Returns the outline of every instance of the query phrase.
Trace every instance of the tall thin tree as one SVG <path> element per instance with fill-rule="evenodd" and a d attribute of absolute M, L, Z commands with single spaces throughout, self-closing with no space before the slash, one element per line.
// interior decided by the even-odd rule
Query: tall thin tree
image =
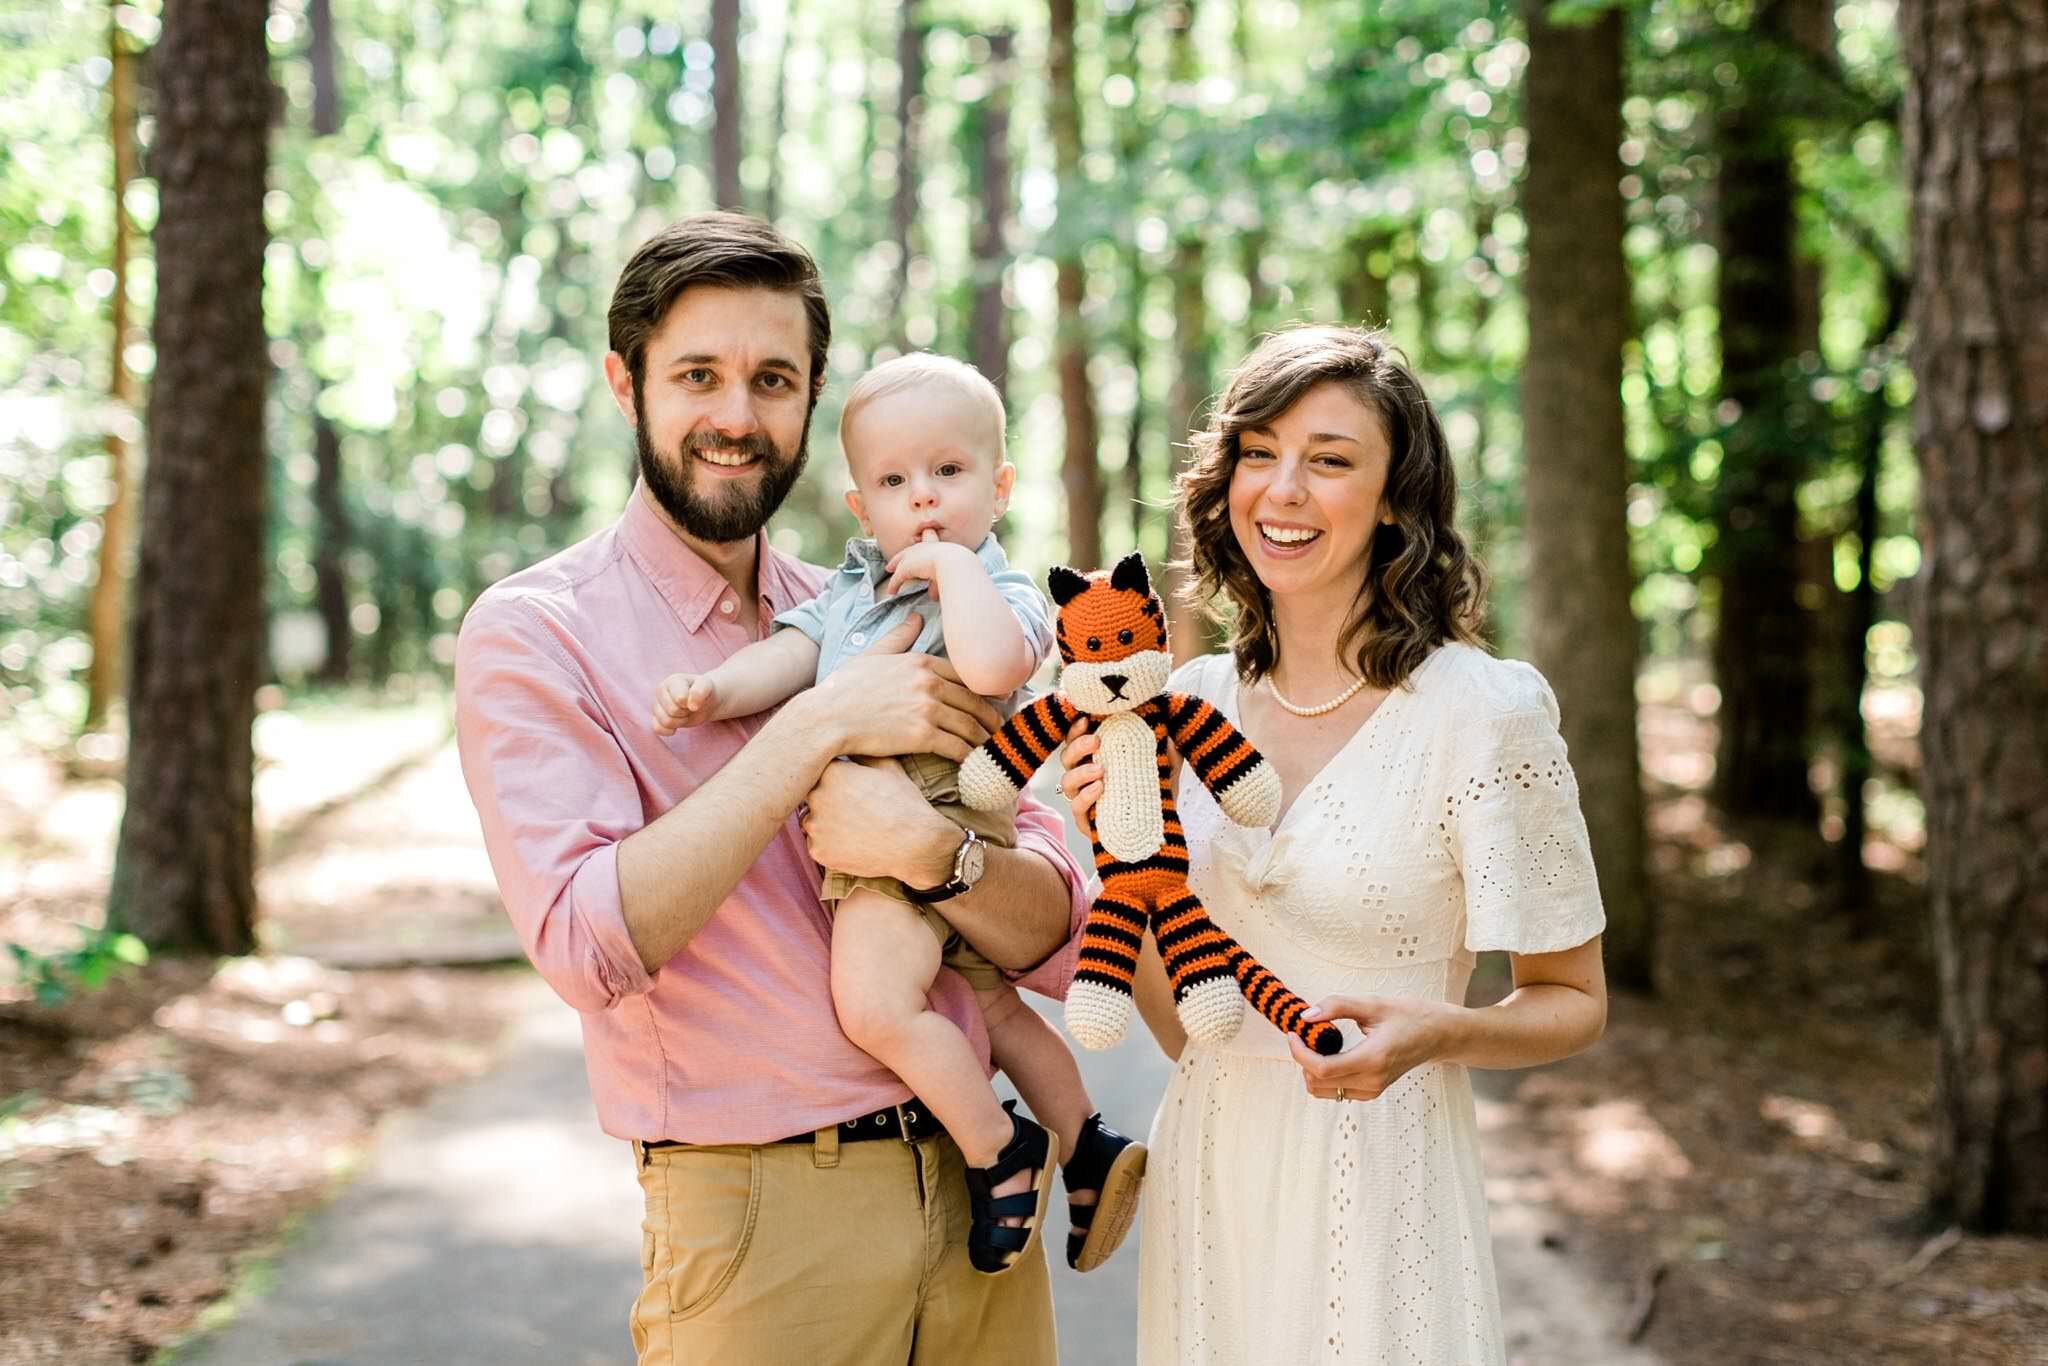
<path fill-rule="evenodd" d="M 1923 556 L 1914 633 L 1922 664 L 1928 887 L 1940 991 L 1934 1200 L 1940 1212 L 1972 1230 L 2048 1235 L 2048 629 L 2048 258 L 2048 20 L 2041 5 L 1986 6 L 1966 0 L 1908 0 L 1899 13 L 1908 69 L 1905 140 L 1911 190 L 1914 288 L 1909 312 Z"/>
<path fill-rule="evenodd" d="M 152 154 L 160 207 L 154 234 L 157 296 L 153 333 L 157 360 L 147 411 L 148 466 L 134 612 L 127 796 L 110 895 L 109 922 L 157 946 L 242 954 L 255 943 L 252 719 L 262 654 L 266 461 L 262 414 L 269 369 L 262 309 L 267 141 L 275 101 L 265 36 L 266 0 L 182 0 L 166 8 L 154 60 L 158 124 Z"/>
<path fill-rule="evenodd" d="M 908 297 L 918 206 L 920 125 L 924 108 L 923 89 L 925 74 L 925 27 L 920 0 L 900 0 L 896 56 L 897 82 L 895 178 L 891 203 L 891 237 L 897 249 L 887 314 L 893 339 L 899 349 L 907 349 Z"/>
<path fill-rule="evenodd" d="M 115 16 L 109 22 L 110 139 L 113 152 L 112 276 L 109 396 L 114 410 L 105 438 L 111 477 L 111 498 L 101 517 L 99 560 L 88 616 L 92 652 L 88 675 L 86 729 L 96 728 L 104 721 L 112 701 L 121 692 L 135 484 L 130 432 L 141 407 L 140 387 L 126 360 L 130 326 L 128 290 L 131 229 L 125 197 L 138 172 L 135 133 L 134 59 L 130 39 Z"/>
<path fill-rule="evenodd" d="M 743 124 L 742 70 L 739 51 L 741 18 L 740 0 L 711 0 L 709 34 L 713 65 L 713 182 L 719 208 L 744 209 L 745 199 L 740 175 L 744 143 Z"/>
<path fill-rule="evenodd" d="M 1102 482 L 1099 467 L 1099 433 L 1095 399 L 1087 370 L 1090 351 L 1087 323 L 1082 313 L 1087 291 L 1083 254 L 1082 205 L 1086 191 L 1082 181 L 1083 140 L 1076 72 L 1075 0 L 1049 0 L 1049 108 L 1057 182 L 1056 290 L 1058 309 L 1056 360 L 1065 426 L 1065 446 L 1062 470 L 1068 517 L 1068 563 L 1087 568 L 1101 563 Z"/>
<path fill-rule="evenodd" d="M 1622 15 L 1609 8 L 1587 22 L 1559 25 L 1547 16 L 1555 0 L 1525 0 L 1529 55 L 1523 81 L 1529 160 L 1521 200 L 1529 235 L 1525 277 L 1529 335 L 1521 389 L 1525 453 L 1525 532 L 1531 563 L 1542 567 L 1527 583 L 1530 655 L 1558 693 L 1562 729 L 1579 781 L 1608 921 L 1604 944 L 1609 971 L 1618 983 L 1639 989 L 1651 985 L 1651 929 L 1644 879 L 1644 836 L 1634 684 L 1638 654 L 1626 512 L 1629 475 L 1621 395 L 1622 350 L 1629 334 L 1630 290 L 1623 249 L 1623 204 L 1619 193 L 1622 83 Z"/>
<path fill-rule="evenodd" d="M 1206 295 L 1207 245 L 1203 223 L 1183 219 L 1176 228 L 1168 280 L 1176 338 L 1175 365 L 1166 410 L 1167 438 L 1178 452 L 1203 418 L 1203 409 L 1214 389 L 1210 358 L 1210 322 Z M 1164 12 L 1170 35 L 1168 75 L 1170 98 L 1184 104 L 1192 102 L 1200 73 L 1194 38 L 1196 16 L 1194 0 L 1171 0 Z M 1200 654 L 1211 647 L 1210 631 L 1198 613 L 1182 609 L 1172 620 L 1172 650 L 1176 664 Z M 1176 567 L 1188 561 L 1179 517 L 1174 520 L 1169 540 L 1169 589 L 1176 601 L 1184 589 L 1187 576 Z"/>
<path fill-rule="evenodd" d="M 971 307 L 970 346 L 974 363 L 1008 400 L 1008 358 L 1011 342 L 1009 314 L 1004 297 L 1004 278 L 1011 260 L 1007 235 L 1012 216 L 1012 162 L 1010 150 L 1010 91 L 1015 79 L 1015 33 L 1009 28 L 997 28 L 986 35 L 989 51 L 984 92 L 972 109 L 977 152 L 973 159 L 974 188 L 980 208 L 973 230 L 974 278 Z"/>

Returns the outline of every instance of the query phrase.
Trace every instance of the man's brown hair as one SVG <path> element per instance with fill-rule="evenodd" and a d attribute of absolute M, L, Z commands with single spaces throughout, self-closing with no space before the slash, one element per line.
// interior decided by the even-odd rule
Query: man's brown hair
<path fill-rule="evenodd" d="M 810 357 L 809 386 L 813 403 L 824 374 L 831 329 L 828 308 L 815 262 L 808 252 L 761 219 L 732 212 L 710 212 L 682 218 L 658 232 L 636 250 L 619 277 L 608 311 L 609 347 L 623 358 L 637 390 L 644 380 L 646 343 L 685 289 L 702 285 L 727 288 L 762 288 L 798 294 L 807 313 Z"/>

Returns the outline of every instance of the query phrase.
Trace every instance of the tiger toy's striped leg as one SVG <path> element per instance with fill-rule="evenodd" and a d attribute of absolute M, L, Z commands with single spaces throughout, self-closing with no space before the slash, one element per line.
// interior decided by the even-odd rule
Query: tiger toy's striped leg
<path fill-rule="evenodd" d="M 1290 990 L 1236 941 L 1214 924 L 1199 899 L 1189 890 L 1160 908 L 1152 925 L 1174 991 L 1177 1014 L 1190 1037 L 1210 1042 L 1225 1041 L 1237 1034 L 1246 1001 L 1281 1031 L 1296 1034 L 1317 1054 L 1334 1054 L 1342 1045 L 1337 1027 L 1325 1021 L 1304 1022 L 1301 1017 L 1310 1004 Z"/>
<path fill-rule="evenodd" d="M 1148 921 L 1145 906 L 1127 896 L 1112 877 L 1106 877 L 1102 891 L 1095 899 L 1083 928 L 1078 964 L 1064 1004 L 1067 1031 L 1081 1046 L 1095 1051 L 1112 1047 L 1123 1037 L 1133 1005 L 1133 986 L 1137 957 Z"/>

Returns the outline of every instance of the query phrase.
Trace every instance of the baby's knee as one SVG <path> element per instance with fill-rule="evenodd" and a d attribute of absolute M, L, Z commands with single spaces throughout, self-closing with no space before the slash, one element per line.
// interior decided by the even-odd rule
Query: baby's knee
<path fill-rule="evenodd" d="M 865 1051 L 877 1053 L 886 1049 L 890 1042 L 901 1037 L 909 1020 L 890 998 L 869 988 L 869 984 L 835 979 L 833 989 L 834 1006 L 841 1030 L 849 1039 Z"/>

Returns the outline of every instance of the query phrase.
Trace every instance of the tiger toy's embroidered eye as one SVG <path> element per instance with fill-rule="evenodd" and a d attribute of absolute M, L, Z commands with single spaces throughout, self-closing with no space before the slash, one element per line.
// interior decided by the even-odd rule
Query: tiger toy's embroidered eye
<path fill-rule="evenodd" d="M 1099 651 L 1101 647 L 1101 643 L 1099 637 L 1091 637 L 1086 640 L 1086 648 L 1091 652 Z"/>
<path fill-rule="evenodd" d="M 1118 632 L 1118 642 L 1123 645 L 1128 645 L 1132 643 L 1134 638 L 1133 632 L 1128 629 L 1124 629 Z"/>

